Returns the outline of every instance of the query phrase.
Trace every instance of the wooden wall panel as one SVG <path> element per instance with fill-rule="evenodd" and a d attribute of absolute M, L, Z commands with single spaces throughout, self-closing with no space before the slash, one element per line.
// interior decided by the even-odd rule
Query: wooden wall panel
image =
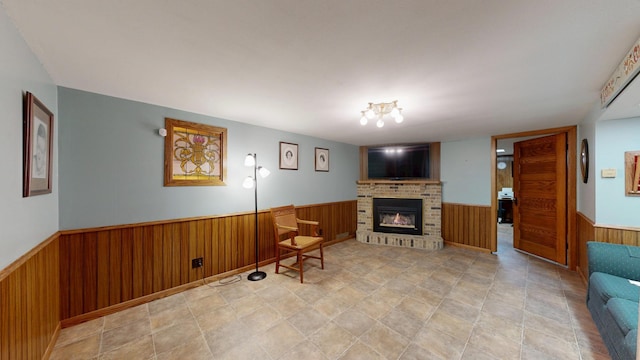
<path fill-rule="evenodd" d="M 97 309 L 97 265 L 98 257 L 97 236 L 94 234 L 87 234 L 84 239 L 84 255 L 83 274 L 84 278 L 82 282 L 83 288 L 83 306 L 82 313 L 93 311 Z"/>
<path fill-rule="evenodd" d="M 60 232 L 60 270 L 61 312 L 63 320 L 94 312 L 134 299 L 194 282 L 206 277 L 223 274 L 255 264 L 255 247 L 254 243 L 255 221 L 253 212 L 232 215 L 149 223 Z M 325 242 L 354 235 L 356 228 L 356 200 L 342 202 L 303 206 L 297 209 L 300 218 L 320 221 Z M 259 262 L 272 262 L 275 257 L 275 245 L 271 218 L 269 210 L 263 210 L 258 213 Z M 203 269 L 191 269 L 191 259 L 203 257 Z"/>
<path fill-rule="evenodd" d="M 137 298 L 143 296 L 144 292 L 145 273 L 144 254 L 146 244 L 143 237 L 144 231 L 144 227 L 138 227 L 133 229 L 132 236 L 133 236 L 132 251 L 132 298 Z M 133 246 L 134 243 L 138 243 L 138 246 Z"/>
<path fill-rule="evenodd" d="M 640 246 L 640 229 L 635 229 L 619 228 L 596 226 L 595 229 L 595 236 L 594 234 L 595 241 L 600 241 L 618 244 L 630 245 L 635 246 Z"/>
<path fill-rule="evenodd" d="M 621 244 L 636 246 L 640 246 L 640 228 L 617 227 L 604 225 L 597 225 L 582 213 L 578 213 L 577 220 L 577 242 L 578 270 L 585 280 L 588 279 L 588 263 L 586 242 L 593 241 Z"/>
<path fill-rule="evenodd" d="M 121 271 L 121 289 L 122 287 L 121 296 L 121 301 L 124 302 L 132 299 L 133 285 L 133 232 L 134 228 L 126 228 L 122 229 L 121 264 L 122 264 Z"/>
<path fill-rule="evenodd" d="M 449 243 L 454 244 L 489 250 L 491 249 L 491 206 L 467 205 L 463 204 L 443 203 L 442 206 L 442 238 Z"/>
<path fill-rule="evenodd" d="M 577 237 L 576 241 L 577 261 L 577 265 L 576 270 L 580 273 L 585 281 L 588 277 L 588 264 L 586 242 L 595 240 L 595 230 L 593 222 L 582 213 L 578 213 L 576 218 L 577 220 Z"/>
<path fill-rule="evenodd" d="M 41 359 L 51 350 L 50 346 L 55 337 L 60 321 L 60 286 L 61 280 L 60 275 L 61 265 L 59 258 L 61 251 L 59 239 L 56 234 L 28 253 L 6 269 L 0 272 L 0 360 L 27 359 Z"/>

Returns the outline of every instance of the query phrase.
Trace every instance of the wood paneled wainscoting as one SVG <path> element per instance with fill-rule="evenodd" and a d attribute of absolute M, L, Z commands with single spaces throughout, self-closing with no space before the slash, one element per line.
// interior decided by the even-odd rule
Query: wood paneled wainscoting
<path fill-rule="evenodd" d="M 446 245 L 466 247 L 489 252 L 491 251 L 491 206 L 472 205 L 449 203 L 442 203 L 442 236 Z"/>
<path fill-rule="evenodd" d="M 60 283 L 62 327 L 65 327 L 200 285 L 203 278 L 228 276 L 248 270 L 255 266 L 254 229 L 254 212 L 219 216 L 205 217 L 70 231 L 62 231 L 60 235 Z M 298 218 L 318 220 L 326 242 L 331 243 L 354 236 L 356 227 L 356 200 L 296 207 Z M 275 244 L 273 236 L 273 227 L 268 210 L 263 210 L 258 213 L 259 243 L 259 258 L 262 265 L 275 260 Z M 203 257 L 203 267 L 193 269 L 191 259 Z"/>
<path fill-rule="evenodd" d="M 577 244 L 578 260 L 577 269 L 586 283 L 588 276 L 588 263 L 586 242 L 594 241 L 629 245 L 640 246 L 640 228 L 632 227 L 620 227 L 612 225 L 595 225 L 592 220 L 582 213 L 578 212 L 577 221 Z"/>
<path fill-rule="evenodd" d="M 0 360 L 27 359 L 40 359 L 47 356 L 51 351 L 60 326 L 59 249 L 58 233 L 56 233 L 28 253 L 0 272 Z"/>
<path fill-rule="evenodd" d="M 211 279 L 221 278 L 248 270 L 255 266 L 254 229 L 254 212 L 174 220 L 58 232 L 0 272 L 0 360 L 48 358 L 61 327 L 65 327 L 201 285 L 203 277 Z M 357 211 L 356 200 L 295 207 L 300 218 L 316 220 L 320 222 L 326 246 L 355 236 Z M 275 251 L 272 224 L 268 210 L 259 211 L 259 255 L 261 266 L 275 260 Z M 197 269 L 191 269 L 191 259 L 202 257 L 204 266 Z"/>

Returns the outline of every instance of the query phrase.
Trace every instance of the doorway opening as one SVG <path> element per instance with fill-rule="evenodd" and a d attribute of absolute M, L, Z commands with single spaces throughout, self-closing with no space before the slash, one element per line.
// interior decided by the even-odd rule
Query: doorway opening
<path fill-rule="evenodd" d="M 511 171 L 515 170 L 517 165 L 512 163 L 513 151 L 510 155 L 508 145 L 516 142 L 558 134 L 566 134 L 566 190 L 562 189 L 562 193 L 566 198 L 566 208 L 562 210 L 563 224 L 566 228 L 566 236 L 563 235 L 563 244 L 566 248 L 566 257 L 561 262 L 573 271 L 576 265 L 576 250 L 575 246 L 576 238 L 576 197 L 577 151 L 576 126 L 526 132 L 498 135 L 492 137 L 491 160 L 492 171 L 491 192 L 491 252 L 499 252 L 499 247 L 513 246 L 513 233 L 520 229 L 517 221 L 513 221 L 514 214 L 509 213 L 509 203 L 518 211 L 517 206 L 518 196 L 517 192 L 513 193 L 514 187 L 508 180 L 514 181 Z M 498 153 L 496 149 L 505 149 L 504 153 Z M 510 228 L 511 224 L 517 228 Z M 524 234 L 528 230 L 524 227 Z"/>

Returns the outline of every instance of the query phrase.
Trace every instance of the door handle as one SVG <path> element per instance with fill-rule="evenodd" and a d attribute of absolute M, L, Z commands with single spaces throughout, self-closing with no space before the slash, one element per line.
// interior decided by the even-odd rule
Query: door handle
<path fill-rule="evenodd" d="M 514 196 L 513 200 L 513 204 L 517 206 L 518 202 L 516 197 Z"/>

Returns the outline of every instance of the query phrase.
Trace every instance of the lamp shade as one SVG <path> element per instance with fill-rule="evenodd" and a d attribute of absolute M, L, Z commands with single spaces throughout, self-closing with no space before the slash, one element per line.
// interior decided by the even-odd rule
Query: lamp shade
<path fill-rule="evenodd" d="M 243 182 L 242 186 L 247 189 L 250 189 L 254 187 L 254 179 L 251 177 L 247 177 Z"/>
<path fill-rule="evenodd" d="M 270 171 L 269 170 L 265 168 L 260 166 L 259 168 L 258 166 L 258 172 L 262 178 L 265 178 L 270 175 Z"/>
<path fill-rule="evenodd" d="M 245 157 L 244 164 L 246 166 L 254 166 L 256 162 L 255 163 L 255 159 L 254 155 L 250 154 L 249 154 Z"/>

